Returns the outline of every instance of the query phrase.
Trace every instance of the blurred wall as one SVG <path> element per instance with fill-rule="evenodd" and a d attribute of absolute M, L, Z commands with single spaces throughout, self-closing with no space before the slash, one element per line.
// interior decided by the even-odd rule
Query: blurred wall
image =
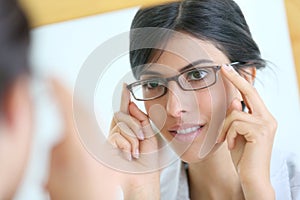
<path fill-rule="evenodd" d="M 285 0 L 285 4 L 287 13 L 287 17 L 288 21 L 290 36 L 293 50 L 293 54 L 296 68 L 298 80 L 299 92 L 300 90 L 300 25 L 299 21 L 300 17 L 300 0 Z"/>

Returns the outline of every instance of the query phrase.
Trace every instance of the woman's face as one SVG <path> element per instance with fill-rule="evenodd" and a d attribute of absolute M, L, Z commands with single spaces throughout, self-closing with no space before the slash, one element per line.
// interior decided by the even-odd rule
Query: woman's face
<path fill-rule="evenodd" d="M 159 98 L 145 102 L 146 111 L 156 126 L 160 129 L 163 136 L 170 144 L 177 154 L 186 162 L 196 162 L 210 155 L 220 146 L 216 144 L 217 138 L 226 114 L 227 109 L 232 100 L 239 95 L 234 86 L 226 80 L 223 80 L 220 71 L 216 71 L 217 77 L 216 83 L 209 87 L 200 90 L 190 91 L 185 91 L 174 81 L 169 81 L 168 86 L 168 92 L 163 96 Z M 159 57 L 151 66 L 144 70 L 140 78 L 141 80 L 150 78 L 159 77 L 167 78 L 178 74 L 182 71 L 184 67 L 195 61 L 202 60 L 201 64 L 196 67 L 216 66 L 229 63 L 228 58 L 210 42 L 192 38 L 174 38 L 169 41 L 166 50 Z M 190 45 L 194 43 L 192 48 Z"/>

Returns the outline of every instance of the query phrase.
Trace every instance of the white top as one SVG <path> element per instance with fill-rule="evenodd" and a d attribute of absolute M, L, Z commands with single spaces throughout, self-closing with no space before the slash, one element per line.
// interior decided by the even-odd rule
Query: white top
<path fill-rule="evenodd" d="M 288 154 L 274 149 L 272 156 L 271 163 L 271 181 L 273 186 L 276 193 L 276 200 L 300 200 L 300 159 L 293 154 Z M 183 164 L 179 160 L 163 170 L 161 178 L 161 200 L 189 200 L 189 192 L 186 171 Z"/>

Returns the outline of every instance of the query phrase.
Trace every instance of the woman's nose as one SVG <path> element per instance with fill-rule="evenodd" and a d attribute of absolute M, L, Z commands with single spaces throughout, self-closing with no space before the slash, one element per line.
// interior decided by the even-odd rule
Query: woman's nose
<path fill-rule="evenodd" d="M 179 85 L 175 82 L 169 82 L 168 89 L 167 97 L 167 101 L 166 110 L 168 114 L 174 117 L 181 117 L 181 115 L 185 112 L 186 112 L 184 101 L 188 98 L 185 94 L 186 92 L 181 89 Z"/>

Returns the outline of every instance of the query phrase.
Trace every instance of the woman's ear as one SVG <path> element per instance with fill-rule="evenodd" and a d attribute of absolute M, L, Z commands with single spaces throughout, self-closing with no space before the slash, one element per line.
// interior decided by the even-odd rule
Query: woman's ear
<path fill-rule="evenodd" d="M 256 77 L 256 67 L 252 66 L 254 67 L 248 67 L 242 68 L 238 70 L 239 74 L 252 85 L 253 85 Z"/>

